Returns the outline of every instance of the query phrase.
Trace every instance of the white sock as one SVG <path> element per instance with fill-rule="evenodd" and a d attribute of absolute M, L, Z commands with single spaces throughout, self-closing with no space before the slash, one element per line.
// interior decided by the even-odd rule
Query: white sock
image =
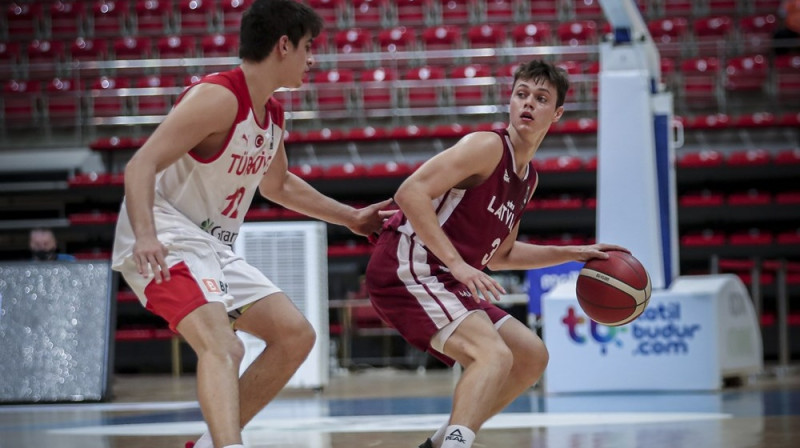
<path fill-rule="evenodd" d="M 445 432 L 449 426 L 449 422 L 445 422 L 434 434 L 431 438 L 431 441 L 434 447 L 435 448 L 440 448 L 444 440 Z"/>
<path fill-rule="evenodd" d="M 471 448 L 475 438 L 475 433 L 470 429 L 464 426 L 456 425 L 449 425 L 446 430 L 443 445 L 442 443 L 441 448 Z"/>
<path fill-rule="evenodd" d="M 245 448 L 244 445 L 240 444 L 235 444 L 233 445 L 229 445 L 222 448 Z"/>
<path fill-rule="evenodd" d="M 201 436 L 195 443 L 194 448 L 213 448 L 213 441 L 210 433 L 206 430 Z"/>

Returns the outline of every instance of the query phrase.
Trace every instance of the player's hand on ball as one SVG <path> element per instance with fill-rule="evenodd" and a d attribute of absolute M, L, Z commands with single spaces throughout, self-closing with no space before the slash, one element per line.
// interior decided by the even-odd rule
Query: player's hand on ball
<path fill-rule="evenodd" d="M 617 245 L 600 243 L 600 244 L 587 245 L 583 246 L 576 246 L 577 252 L 575 260 L 577 261 L 584 262 L 595 258 L 602 259 L 606 259 L 610 256 L 605 252 L 610 251 L 620 251 L 630 253 L 628 249 Z"/>
<path fill-rule="evenodd" d="M 170 280 L 169 268 L 165 259 L 168 253 L 168 249 L 155 237 L 149 237 L 147 238 L 138 238 L 133 247 L 133 258 L 136 263 L 139 274 L 144 277 L 148 276 L 151 270 L 157 283 Z"/>
<path fill-rule="evenodd" d="M 482 271 L 475 268 L 465 263 L 461 263 L 450 270 L 454 278 L 468 287 L 476 303 L 481 301 L 481 295 L 487 300 L 492 299 L 496 301 L 501 301 L 501 295 L 506 293 L 503 287 L 493 278 Z"/>

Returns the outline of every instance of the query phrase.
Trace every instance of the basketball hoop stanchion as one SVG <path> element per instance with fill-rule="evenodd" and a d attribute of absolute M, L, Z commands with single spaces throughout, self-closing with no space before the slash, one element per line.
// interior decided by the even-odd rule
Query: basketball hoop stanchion
<path fill-rule="evenodd" d="M 622 391 L 680 391 L 721 389 L 725 379 L 747 377 L 763 370 L 763 347 L 760 329 L 748 290 L 737 275 L 679 276 L 677 203 L 674 150 L 677 145 L 673 116 L 673 96 L 662 82 L 660 56 L 634 0 L 599 0 L 613 31 L 600 46 L 598 121 L 597 218 L 596 241 L 624 246 L 643 264 L 650 276 L 653 290 L 649 305 L 636 319 L 622 326 L 610 327 L 591 321 L 578 304 L 575 281 L 560 283 L 542 298 L 543 336 L 551 354 L 544 384 L 546 393 Z"/>

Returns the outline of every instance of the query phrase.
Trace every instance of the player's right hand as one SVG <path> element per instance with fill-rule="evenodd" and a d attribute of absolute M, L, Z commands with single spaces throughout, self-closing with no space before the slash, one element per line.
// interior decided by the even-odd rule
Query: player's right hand
<path fill-rule="evenodd" d="M 493 278 L 482 271 L 475 268 L 464 262 L 450 269 L 452 275 L 460 282 L 468 287 L 476 303 L 480 302 L 481 296 L 487 300 L 492 299 L 496 301 L 501 301 L 501 295 L 506 294 L 505 289 Z"/>
<path fill-rule="evenodd" d="M 133 258 L 136 264 L 139 274 L 146 278 L 148 277 L 150 272 L 152 272 L 156 283 L 159 284 L 163 281 L 169 281 L 170 277 L 169 268 L 166 262 L 166 257 L 168 253 L 168 249 L 155 237 L 148 237 L 146 238 L 138 238 L 133 247 Z"/>

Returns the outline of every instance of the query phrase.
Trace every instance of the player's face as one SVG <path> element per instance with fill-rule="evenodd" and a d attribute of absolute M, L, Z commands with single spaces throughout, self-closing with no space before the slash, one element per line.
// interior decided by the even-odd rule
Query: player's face
<path fill-rule="evenodd" d="M 538 83 L 532 80 L 521 79 L 516 82 L 513 90 L 510 105 L 510 120 L 513 127 L 520 131 L 526 130 L 533 131 L 547 130 L 552 123 L 558 120 L 563 112 L 563 107 L 556 107 L 557 97 L 557 90 L 549 81 L 541 79 Z"/>
<path fill-rule="evenodd" d="M 309 71 L 315 62 L 312 53 L 311 49 L 313 38 L 308 34 L 299 41 L 297 47 L 290 49 L 290 56 L 292 71 L 292 78 L 290 81 L 291 85 L 285 87 L 297 88 L 302 86 L 305 73 Z M 288 44 L 291 48 L 291 43 Z"/>

